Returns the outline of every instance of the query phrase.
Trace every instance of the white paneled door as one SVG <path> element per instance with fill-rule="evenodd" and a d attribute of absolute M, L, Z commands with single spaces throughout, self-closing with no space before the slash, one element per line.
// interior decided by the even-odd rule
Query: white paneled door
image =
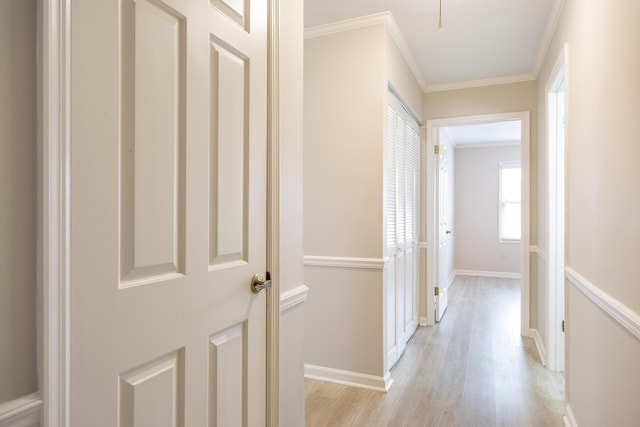
<path fill-rule="evenodd" d="M 71 237 L 70 402 L 72 426 L 168 427 L 173 426 L 259 426 L 265 424 L 266 359 L 265 292 L 254 294 L 249 287 L 253 276 L 266 270 L 266 158 L 267 0 L 84 0 L 71 2 L 71 154 Z"/>
<path fill-rule="evenodd" d="M 442 318 L 448 306 L 448 292 L 449 282 L 448 273 L 443 262 L 447 248 L 450 244 L 451 233 L 449 221 L 450 216 L 449 211 L 451 202 L 450 197 L 450 190 L 448 187 L 449 179 L 448 172 L 447 155 L 448 145 L 441 142 L 438 146 L 438 153 L 436 156 L 436 166 L 438 171 L 437 180 L 437 211 L 436 209 L 437 221 L 438 247 L 436 253 L 436 275 L 437 281 L 436 285 L 437 292 L 435 298 L 435 319 L 438 323 Z"/>

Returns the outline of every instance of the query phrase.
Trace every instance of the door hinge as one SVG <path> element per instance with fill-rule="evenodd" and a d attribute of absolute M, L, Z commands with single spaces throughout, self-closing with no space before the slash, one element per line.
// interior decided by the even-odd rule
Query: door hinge
<path fill-rule="evenodd" d="M 562 331 L 564 334 L 565 330 L 565 320 L 562 320 L 561 329 L 562 327 Z"/>
<path fill-rule="evenodd" d="M 439 296 L 439 287 L 435 287 L 434 292 L 435 296 Z"/>
<path fill-rule="evenodd" d="M 440 149 L 439 145 L 435 145 L 434 148 L 434 154 L 437 154 L 435 155 L 439 154 Z"/>

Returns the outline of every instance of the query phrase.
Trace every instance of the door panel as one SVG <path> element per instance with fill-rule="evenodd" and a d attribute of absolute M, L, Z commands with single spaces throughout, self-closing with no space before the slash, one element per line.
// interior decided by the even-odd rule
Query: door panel
<path fill-rule="evenodd" d="M 126 0 L 122 2 L 120 61 L 121 80 L 119 98 L 121 130 L 120 197 L 120 214 L 121 288 L 177 277 L 184 273 L 184 195 L 185 173 L 184 167 L 185 127 L 184 83 L 185 47 L 184 17 L 164 4 Z"/>
<path fill-rule="evenodd" d="M 72 3 L 71 80 L 71 425 L 76 426 L 261 426 L 266 419 L 266 304 L 264 292 L 254 295 L 249 288 L 253 275 L 266 270 L 266 50 L 267 1 L 89 0 Z"/>

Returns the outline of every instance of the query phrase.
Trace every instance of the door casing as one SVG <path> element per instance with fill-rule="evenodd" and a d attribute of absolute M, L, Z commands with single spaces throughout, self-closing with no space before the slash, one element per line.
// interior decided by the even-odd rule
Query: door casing
<path fill-rule="evenodd" d="M 426 313 L 424 313 L 424 324 L 432 326 L 435 322 L 434 308 L 435 300 L 434 291 L 436 280 L 436 252 L 438 244 L 437 236 L 436 209 L 437 205 L 436 200 L 437 195 L 436 181 L 436 160 L 434 152 L 434 147 L 439 128 L 449 126 L 479 124 L 515 120 L 520 120 L 521 126 L 522 200 L 521 279 L 521 335 L 529 337 L 530 331 L 530 236 L 530 111 L 469 116 L 443 119 L 427 120 L 426 127 L 427 147 L 423 159 L 427 172 L 423 174 L 422 181 L 423 195 L 426 201 L 425 209 L 421 214 L 421 222 L 427 226 L 422 228 L 424 241 L 427 248 L 426 263 L 426 282 L 421 290 L 421 295 L 426 295 Z"/>

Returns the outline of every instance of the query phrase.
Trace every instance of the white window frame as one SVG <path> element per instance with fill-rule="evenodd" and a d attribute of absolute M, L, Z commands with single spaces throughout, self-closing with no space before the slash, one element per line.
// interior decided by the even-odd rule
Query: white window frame
<path fill-rule="evenodd" d="M 519 168 L 522 177 L 522 169 L 520 161 L 499 161 L 498 180 L 498 239 L 499 243 L 521 243 L 522 239 L 522 229 L 520 233 L 520 238 L 515 239 L 513 238 L 505 238 L 502 234 L 503 212 L 503 206 L 506 202 L 502 201 L 502 173 L 504 169 L 512 169 Z M 522 188 L 521 190 L 521 195 L 519 204 L 520 208 L 518 211 L 521 212 L 522 208 Z"/>

